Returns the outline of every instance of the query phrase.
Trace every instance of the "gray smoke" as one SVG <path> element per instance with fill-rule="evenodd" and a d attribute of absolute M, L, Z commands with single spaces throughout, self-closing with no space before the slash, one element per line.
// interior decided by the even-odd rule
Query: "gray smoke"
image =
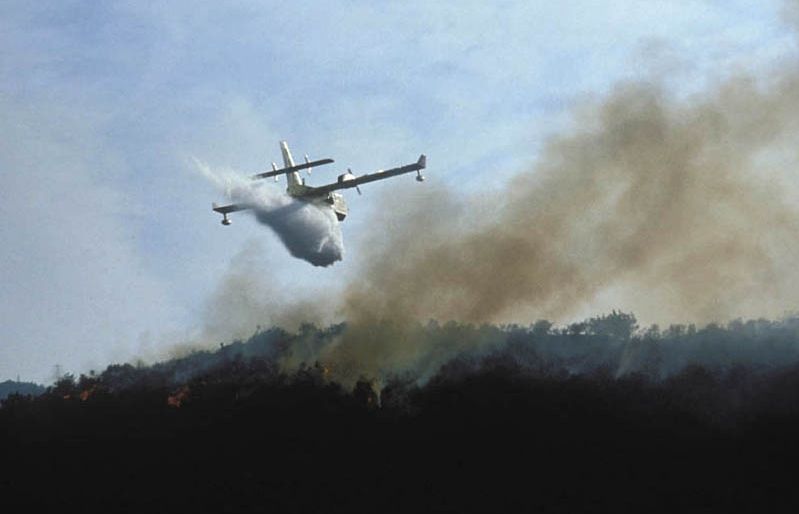
<path fill-rule="evenodd" d="M 343 240 L 338 220 L 331 208 L 311 202 L 299 201 L 272 187 L 262 187 L 239 174 L 226 170 L 213 170 L 202 162 L 195 161 L 202 174 L 223 191 L 232 202 L 245 205 L 260 223 L 269 227 L 280 239 L 291 254 L 316 266 L 328 266 L 342 259 L 344 251 Z"/>
<path fill-rule="evenodd" d="M 799 179 L 799 70 L 786 59 L 768 74 L 755 77 L 738 74 L 686 99 L 677 96 L 656 80 L 620 83 L 605 97 L 574 114 L 571 127 L 548 139 L 534 165 L 518 174 L 493 196 L 462 197 L 433 188 L 409 198 L 400 190 L 384 204 L 373 225 L 394 227 L 390 232 L 382 231 L 361 248 L 358 280 L 348 284 L 340 309 L 348 327 L 339 338 L 313 356 L 330 369 L 330 377 L 350 385 L 362 375 L 378 378 L 409 370 L 422 375 L 461 353 L 483 347 L 491 338 L 474 331 L 445 341 L 432 339 L 419 327 L 430 319 L 474 323 L 528 322 L 544 318 L 563 323 L 615 308 L 634 313 L 645 323 L 706 323 L 737 318 L 776 317 L 799 308 Z M 797 1 L 787 6 L 786 14 L 796 21 Z M 399 211 L 406 211 L 400 224 L 394 218 Z M 494 170 L 486 169 L 485 180 L 490 181 Z"/>
<path fill-rule="evenodd" d="M 552 137 L 534 167 L 512 178 L 493 202 L 493 213 L 481 214 L 479 198 L 449 199 L 448 203 L 464 202 L 473 208 L 430 217 L 429 206 L 447 195 L 438 190 L 414 203 L 419 220 L 409 219 L 368 249 L 368 264 L 345 298 L 348 321 L 400 319 L 480 322 L 517 321 L 521 316 L 565 321 L 587 309 L 609 301 L 649 322 L 712 322 L 740 316 L 774 316 L 799 305 L 799 276 L 793 262 L 799 251 L 799 216 L 795 205 L 797 129 L 799 125 L 799 82 L 792 73 L 777 81 L 760 83 L 745 77 L 730 80 L 705 96 L 683 101 L 670 97 L 657 83 L 620 84 L 608 98 L 576 119 L 573 132 Z M 442 237 L 420 237 L 418 227 Z"/>
<path fill-rule="evenodd" d="M 403 200 L 410 213 L 390 234 L 367 244 L 363 271 L 345 293 L 343 311 L 349 329 L 321 355 L 339 381 L 350 382 L 361 374 L 377 377 L 396 372 L 434 368 L 456 355 L 483 344 L 480 338 L 465 338 L 444 344 L 425 337 L 416 327 L 430 319 L 466 322 L 528 322 L 544 318 L 563 323 L 616 307 L 635 314 L 646 323 L 706 323 L 737 318 L 776 317 L 799 308 L 799 209 L 799 180 L 799 75 L 795 67 L 782 65 L 766 77 L 736 76 L 687 99 L 670 94 L 664 85 L 647 81 L 618 84 L 607 97 L 575 115 L 571 129 L 550 138 L 534 165 L 509 181 L 507 187 L 492 198 L 457 198 L 443 190 Z M 447 211 L 431 216 L 430 208 Z"/>

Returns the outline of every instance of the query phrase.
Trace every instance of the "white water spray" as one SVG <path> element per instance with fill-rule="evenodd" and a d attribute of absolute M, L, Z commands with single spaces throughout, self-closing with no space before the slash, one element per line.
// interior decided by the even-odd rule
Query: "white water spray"
<path fill-rule="evenodd" d="M 341 229 L 332 208 L 309 201 L 298 200 L 285 193 L 269 187 L 259 187 L 248 178 L 229 169 L 213 169 L 195 158 L 195 163 L 203 176 L 220 189 L 232 202 L 245 205 L 260 223 L 272 229 L 293 256 L 304 260 L 316 266 L 328 266 L 342 259 L 344 251 Z"/>

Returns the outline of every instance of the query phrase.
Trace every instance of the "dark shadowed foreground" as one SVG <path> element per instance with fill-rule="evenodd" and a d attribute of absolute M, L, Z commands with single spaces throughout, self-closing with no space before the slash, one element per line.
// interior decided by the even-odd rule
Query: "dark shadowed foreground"
<path fill-rule="evenodd" d="M 38 398 L 12 394 L 0 408 L 0 497 L 6 505 L 18 500 L 29 511 L 64 509 L 112 512 L 614 512 L 788 511 L 795 503 L 795 467 L 799 457 L 799 365 L 796 361 L 799 327 L 797 320 L 736 322 L 723 326 L 636 330 L 633 316 L 618 313 L 557 329 L 542 321 L 528 328 L 430 324 L 420 330 L 445 348 L 455 338 L 488 338 L 494 341 L 453 357 L 426 376 L 394 376 L 380 385 L 365 378 L 348 391 L 330 380 L 331 369 L 313 362 L 287 374 L 280 362 L 297 347 L 329 344 L 347 328 L 339 325 L 323 330 L 306 325 L 296 335 L 274 329 L 256 334 L 248 341 L 150 366 L 113 365 L 97 376 L 65 377 Z"/>

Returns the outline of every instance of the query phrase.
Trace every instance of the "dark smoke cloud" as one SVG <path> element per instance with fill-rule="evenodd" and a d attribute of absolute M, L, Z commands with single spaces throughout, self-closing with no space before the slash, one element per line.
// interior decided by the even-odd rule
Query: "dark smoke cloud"
<path fill-rule="evenodd" d="M 451 236 L 431 241 L 418 238 L 418 226 L 411 222 L 371 256 L 365 279 L 352 285 L 346 299 L 347 320 L 431 317 L 475 322 L 503 320 L 503 315 L 524 305 L 531 314 L 563 320 L 609 287 L 631 286 L 657 296 L 658 314 L 689 321 L 708 321 L 734 315 L 743 304 L 749 314 L 767 313 L 796 301 L 795 276 L 791 260 L 799 248 L 797 211 L 784 195 L 781 172 L 768 154 L 794 144 L 799 95 L 794 76 L 773 85 L 760 87 L 747 78 L 728 82 L 707 98 L 683 104 L 670 101 L 657 86 L 646 84 L 620 85 L 608 99 L 577 122 L 575 133 L 552 138 L 534 169 L 510 181 L 494 216 L 465 231 L 458 228 L 469 224 L 459 216 L 429 217 L 422 226 Z M 420 214 L 434 198 L 422 198 L 417 205 Z"/>
<path fill-rule="evenodd" d="M 350 326 L 340 341 L 323 356 L 346 377 L 354 371 L 379 376 L 388 372 L 437 363 L 480 342 L 467 340 L 445 349 L 414 332 L 414 323 L 431 318 L 475 323 L 550 319 L 566 321 L 589 309 L 600 310 L 616 307 L 635 312 L 644 322 L 708 322 L 739 317 L 776 316 L 799 306 L 799 276 L 795 264 L 799 251 L 799 214 L 795 207 L 799 109 L 799 80 L 794 68 L 761 79 L 739 76 L 689 100 L 677 100 L 656 83 L 620 83 L 606 99 L 576 115 L 571 132 L 551 137 L 534 167 L 516 177 L 489 203 L 476 198 L 456 199 L 439 190 L 409 202 L 417 214 L 394 226 L 388 238 L 369 246 L 363 274 L 347 290 L 342 311 Z M 431 215 L 430 208 L 446 210 L 446 215 Z"/>

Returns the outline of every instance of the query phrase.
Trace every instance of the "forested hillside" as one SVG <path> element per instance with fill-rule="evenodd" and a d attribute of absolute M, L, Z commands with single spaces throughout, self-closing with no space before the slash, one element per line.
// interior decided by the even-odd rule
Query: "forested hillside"
<path fill-rule="evenodd" d="M 296 345 L 329 345 L 348 327 L 340 325 L 322 329 L 307 325 L 295 334 L 272 328 L 239 342 L 149 366 L 113 365 L 95 376 L 65 376 L 40 396 L 10 395 L 0 409 L 0 451 L 4 456 L 0 496 L 25 502 L 31 508 L 74 508 L 120 512 L 162 511 L 217 512 L 497 512 L 520 511 L 570 512 L 647 511 L 775 511 L 794 506 L 794 477 L 789 471 L 799 458 L 799 365 L 796 361 L 799 325 L 796 320 L 737 322 L 724 326 L 639 329 L 632 315 L 615 313 L 563 328 L 541 321 L 528 327 L 427 324 L 419 329 L 443 346 L 455 343 L 449 338 L 480 338 L 484 343 L 454 357 L 433 371 L 417 364 L 390 378 L 361 377 L 351 389 L 331 380 L 331 369 L 323 362 L 308 362 L 290 369 L 286 363 Z"/>

